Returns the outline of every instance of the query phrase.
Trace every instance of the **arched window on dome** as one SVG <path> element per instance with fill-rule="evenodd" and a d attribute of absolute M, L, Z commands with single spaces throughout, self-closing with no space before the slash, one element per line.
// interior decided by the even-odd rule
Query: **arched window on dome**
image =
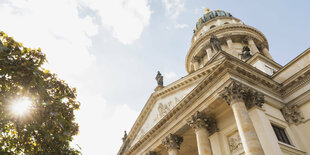
<path fill-rule="evenodd" d="M 225 22 L 224 24 L 229 24 L 229 22 Z"/>
<path fill-rule="evenodd" d="M 209 27 L 211 28 L 210 29 L 214 28 L 215 27 L 217 26 L 213 25 Z"/>

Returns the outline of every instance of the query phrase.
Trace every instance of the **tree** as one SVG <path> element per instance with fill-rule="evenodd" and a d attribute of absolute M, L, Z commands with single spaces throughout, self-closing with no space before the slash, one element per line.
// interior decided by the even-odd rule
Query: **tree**
<path fill-rule="evenodd" d="M 56 74 L 52 74 L 41 66 L 46 62 L 46 56 L 41 51 L 41 49 L 32 49 L 24 47 L 21 43 L 16 42 L 12 37 L 8 37 L 4 32 L 0 32 L 0 154 L 50 154 L 54 155 L 71 154 L 80 154 L 80 152 L 70 147 L 70 142 L 72 141 L 72 137 L 78 133 L 78 124 L 74 122 L 75 118 L 74 113 L 79 107 L 79 103 L 76 99 L 76 89 L 69 86 L 64 81 L 59 79 Z M 11 107 L 17 99 L 23 99 L 28 98 L 32 103 L 27 113 L 23 115 L 16 115 Z"/>

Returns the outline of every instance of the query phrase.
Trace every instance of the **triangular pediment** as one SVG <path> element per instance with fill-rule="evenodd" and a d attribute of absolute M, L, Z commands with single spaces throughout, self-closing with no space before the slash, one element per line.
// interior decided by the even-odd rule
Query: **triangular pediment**
<path fill-rule="evenodd" d="M 213 63 L 208 65 L 193 73 L 182 78 L 163 88 L 153 93 L 146 104 L 139 116 L 132 129 L 137 131 L 130 131 L 136 133 L 131 133 L 131 139 L 133 140 L 131 144 L 135 144 L 138 141 L 149 131 L 166 115 L 185 97 L 208 75 L 213 69 L 221 63 L 221 61 L 215 61 Z M 221 59 L 223 57 L 219 57 L 217 60 Z"/>

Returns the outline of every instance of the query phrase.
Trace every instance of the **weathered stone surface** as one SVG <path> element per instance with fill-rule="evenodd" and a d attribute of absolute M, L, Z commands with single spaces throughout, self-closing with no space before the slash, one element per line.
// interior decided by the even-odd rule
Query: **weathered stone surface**
<path fill-rule="evenodd" d="M 256 106 L 261 107 L 262 107 L 264 102 L 264 98 L 263 94 L 252 89 L 238 82 L 232 81 L 226 88 L 225 86 L 225 90 L 220 93 L 220 96 L 226 101 L 228 105 L 230 105 L 234 102 L 242 101 L 245 102 L 247 108 L 249 109 L 256 105 Z"/>
<path fill-rule="evenodd" d="M 281 110 L 281 111 L 285 119 L 288 123 L 293 123 L 297 124 L 301 122 L 304 118 L 302 114 L 297 105 L 295 105 L 289 106 L 288 105 L 284 106 Z"/>
<path fill-rule="evenodd" d="M 166 138 L 162 140 L 162 144 L 166 147 L 167 150 L 172 149 L 178 149 L 179 151 L 180 147 L 180 146 L 183 141 L 183 137 L 173 134 L 170 133 L 167 137 L 164 137 Z"/>

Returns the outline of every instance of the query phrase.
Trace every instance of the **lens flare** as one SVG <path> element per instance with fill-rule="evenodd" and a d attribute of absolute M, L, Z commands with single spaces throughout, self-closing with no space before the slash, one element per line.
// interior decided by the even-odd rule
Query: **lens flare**
<path fill-rule="evenodd" d="M 24 115 L 26 113 L 30 110 L 32 103 L 30 99 L 25 97 L 18 99 L 13 102 L 11 106 L 11 109 L 12 113 L 18 116 Z"/>

